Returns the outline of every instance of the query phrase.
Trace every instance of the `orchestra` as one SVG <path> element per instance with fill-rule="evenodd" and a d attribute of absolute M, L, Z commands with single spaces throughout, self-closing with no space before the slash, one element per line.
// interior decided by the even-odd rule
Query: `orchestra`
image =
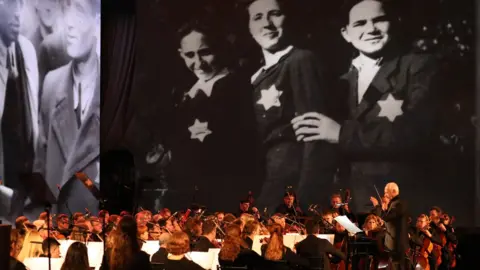
<path fill-rule="evenodd" d="M 241 249 L 254 249 L 256 239 L 260 239 L 259 245 L 265 249 L 270 240 L 273 231 L 285 235 L 309 235 L 309 226 L 313 226 L 319 234 L 333 234 L 332 247 L 346 257 L 328 255 L 330 269 L 379 269 L 387 265 L 395 269 L 395 259 L 403 257 L 391 253 L 401 245 L 393 235 L 401 236 L 400 228 L 407 227 L 408 246 L 404 252 L 405 269 L 420 268 L 425 270 L 434 269 L 454 269 L 456 265 L 456 251 L 457 240 L 452 222 L 453 218 L 436 206 L 432 206 L 428 214 L 421 214 L 415 219 L 416 223 L 412 224 L 405 218 L 395 221 L 390 217 L 398 206 L 399 186 L 392 182 L 386 185 L 381 206 L 375 196 L 371 197 L 371 212 L 359 224 L 360 218 L 365 213 L 355 213 L 354 209 L 348 207 L 348 201 L 337 193 L 331 195 L 331 206 L 325 206 L 325 211 L 320 212 L 315 209 L 323 207 L 310 204 L 309 211 L 303 212 L 298 205 L 293 213 L 281 211 L 270 216 L 250 214 L 249 210 L 257 206 L 245 200 L 240 198 L 240 209 L 243 213 L 237 217 L 229 213 L 218 212 L 210 213 L 206 207 L 201 211 L 188 209 L 171 214 L 169 209 L 163 208 L 156 214 L 142 208 L 133 217 L 125 212 L 123 216 L 111 214 L 104 210 L 94 216 L 90 213 L 76 213 L 70 217 L 61 213 L 53 215 L 53 225 L 47 225 L 45 213 L 40 214 L 39 220 L 32 222 L 22 216 L 17 218 L 16 227 L 24 234 L 31 238 L 35 236 L 38 242 L 67 240 L 77 241 L 82 243 L 107 241 L 104 246 L 108 249 L 112 244 L 110 237 L 118 230 L 118 225 L 126 216 L 136 221 L 137 240 L 141 243 L 161 241 L 160 250 L 155 254 L 156 261 L 165 261 L 165 248 L 172 234 L 184 231 L 189 238 L 190 250 L 200 252 L 206 252 L 210 249 L 222 249 L 223 242 L 231 226 L 237 226 L 241 233 L 240 237 L 246 246 Z M 296 198 L 287 192 L 283 201 L 277 209 L 292 209 Z M 347 230 L 344 223 L 336 217 L 346 217 L 362 231 L 354 234 Z M 34 244 L 29 244 L 30 252 L 24 251 L 21 256 L 42 256 L 45 252 L 30 253 Z M 362 251 L 358 248 L 359 243 L 370 246 Z M 297 243 L 288 252 L 295 255 Z M 52 242 L 49 246 L 56 247 L 56 242 Z M 197 209 L 199 205 L 191 205 L 193 209 Z M 44 232 L 49 231 L 50 239 Z M 396 222 L 393 230 L 391 222 Z"/>

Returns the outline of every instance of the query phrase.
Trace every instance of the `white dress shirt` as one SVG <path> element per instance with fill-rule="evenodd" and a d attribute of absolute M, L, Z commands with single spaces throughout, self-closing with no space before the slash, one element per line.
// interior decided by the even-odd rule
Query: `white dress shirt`
<path fill-rule="evenodd" d="M 76 111 L 81 103 L 81 121 L 83 122 L 95 94 L 95 90 L 97 81 L 97 76 L 99 76 L 99 65 L 97 64 L 94 69 L 90 70 L 87 74 L 83 74 L 81 78 L 74 68 L 72 69 L 74 85 L 73 84 L 74 98 L 74 108 Z"/>
<path fill-rule="evenodd" d="M 265 65 L 258 70 L 251 78 L 251 83 L 253 83 L 262 72 L 270 68 L 278 63 L 282 57 L 289 53 L 294 47 L 293 46 L 289 46 L 285 49 L 274 53 L 273 54 L 269 52 L 264 50 L 263 52 L 265 63 Z"/>
<path fill-rule="evenodd" d="M 357 102 L 360 103 L 365 93 L 376 75 L 381 67 L 382 59 L 372 59 L 367 57 L 361 54 L 352 61 L 352 65 L 358 70 L 358 84 L 357 93 L 358 98 Z"/>

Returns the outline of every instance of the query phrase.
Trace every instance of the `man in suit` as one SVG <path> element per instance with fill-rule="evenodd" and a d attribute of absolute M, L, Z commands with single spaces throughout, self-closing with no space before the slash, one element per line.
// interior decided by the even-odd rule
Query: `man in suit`
<path fill-rule="evenodd" d="M 31 42 L 19 33 L 20 25 L 20 15 L 24 4 L 22 0 L 7 0 L 0 2 L 0 117 L 1 121 L 0 144 L 0 178 L 3 182 L 0 186 L 0 217 L 14 222 L 16 217 L 21 215 L 26 194 L 28 188 L 22 178 L 28 178 L 32 172 L 36 146 L 38 138 L 38 71 L 36 54 Z"/>
<path fill-rule="evenodd" d="M 321 140 L 336 144 L 349 164 L 349 185 L 353 192 L 352 210 L 358 213 L 368 213 L 371 207 L 369 201 L 370 195 L 375 194 L 374 185 L 382 185 L 387 180 L 394 180 L 405 187 L 404 198 L 412 202 L 414 212 L 421 212 L 421 205 L 432 203 L 436 199 L 434 195 L 430 196 L 423 191 L 430 186 L 423 165 L 429 158 L 429 150 L 435 138 L 432 131 L 436 120 L 436 114 L 439 83 L 439 66 L 433 57 L 423 54 L 412 53 L 402 50 L 395 31 L 401 22 L 395 14 L 390 2 L 374 0 L 357 0 L 346 7 L 343 25 L 341 33 L 345 40 L 353 45 L 359 56 L 352 60 L 352 68 L 340 79 L 341 86 L 336 93 L 344 93 L 338 104 L 348 104 L 344 120 L 338 122 L 320 113 L 307 113 L 292 120 L 297 139 L 305 141 Z"/>
<path fill-rule="evenodd" d="M 67 51 L 72 60 L 68 64 L 48 73 L 45 78 L 41 103 L 41 129 L 42 139 L 37 160 L 36 167 L 44 176 L 50 190 L 56 198 L 54 205 L 61 212 L 83 212 L 86 207 L 93 212 L 98 212 L 98 202 L 91 192 L 75 177 L 75 173 L 82 172 L 93 179 L 94 185 L 98 188 L 99 182 L 100 88 L 100 64 L 96 52 L 96 44 L 95 27 L 99 17 L 100 1 L 96 0 L 73 0 L 67 10 L 66 16 L 67 40 Z M 65 208 L 68 202 L 69 209 Z"/>
<path fill-rule="evenodd" d="M 393 182 L 391 182 L 386 185 L 384 190 L 385 196 L 389 201 L 388 205 L 380 204 L 375 198 L 371 198 L 373 204 L 377 210 L 375 214 L 379 216 L 384 220 L 386 228 L 385 241 L 385 247 L 390 253 L 394 269 L 406 269 L 406 250 L 408 249 L 409 243 L 408 235 L 407 208 L 406 203 L 399 198 L 399 188 L 397 184 Z"/>
<path fill-rule="evenodd" d="M 319 232 L 320 228 L 319 224 L 313 221 L 309 220 L 306 224 L 306 231 L 308 235 L 305 239 L 300 242 L 296 244 L 296 250 L 298 255 L 305 258 L 323 258 L 323 269 L 328 270 L 330 269 L 330 261 L 328 255 L 332 255 L 337 257 L 343 260 L 346 260 L 346 255 L 339 250 L 338 250 L 327 240 L 316 237 Z M 320 265 L 317 266 L 320 267 Z"/>

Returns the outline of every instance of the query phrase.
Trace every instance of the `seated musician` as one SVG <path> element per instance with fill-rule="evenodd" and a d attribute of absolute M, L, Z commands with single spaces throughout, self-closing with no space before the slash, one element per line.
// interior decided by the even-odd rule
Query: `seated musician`
<path fill-rule="evenodd" d="M 50 238 L 46 238 L 42 243 L 42 248 L 43 254 L 39 256 L 42 257 L 48 257 L 48 253 L 50 250 L 51 258 L 60 258 L 60 244 L 55 238 L 51 237 Z"/>
<path fill-rule="evenodd" d="M 91 229 L 92 234 L 89 241 L 98 242 L 103 242 L 102 232 L 103 230 L 103 225 L 98 217 L 90 217 L 88 221 L 91 225 L 90 229 Z"/>
<path fill-rule="evenodd" d="M 286 231 L 287 227 L 286 221 L 284 215 L 277 213 L 278 214 L 274 214 L 269 221 L 269 225 L 278 224 L 281 226 L 284 231 Z"/>
<path fill-rule="evenodd" d="M 22 262 L 18 260 L 18 256 L 21 250 L 22 250 L 23 244 L 24 239 L 20 229 L 12 229 L 10 232 L 10 256 L 9 269 L 12 270 L 26 270 L 25 266 Z"/>
<path fill-rule="evenodd" d="M 163 208 L 159 213 L 163 218 L 167 219 L 171 217 L 172 215 L 171 211 L 169 211 L 171 210 L 167 208 Z"/>
<path fill-rule="evenodd" d="M 177 232 L 172 235 L 170 239 L 167 243 L 166 249 L 169 254 L 166 261 L 165 266 L 165 270 L 203 270 L 203 268 L 194 262 L 186 258 L 185 254 L 190 251 L 190 245 L 191 245 L 189 237 L 186 233 L 182 232 Z"/>
<path fill-rule="evenodd" d="M 411 228 L 409 234 L 410 241 L 413 250 L 420 250 L 425 246 L 426 240 L 433 244 L 442 245 L 441 240 L 438 234 L 435 229 L 430 226 L 431 221 L 427 215 L 421 214 L 417 219 L 415 228 Z M 437 269 L 436 262 L 437 258 L 431 250 L 427 250 L 424 252 L 428 252 L 428 264 L 430 265 L 430 269 Z M 422 257 L 425 254 L 421 254 Z"/>
<path fill-rule="evenodd" d="M 242 232 L 245 243 L 247 244 L 249 249 L 252 249 L 254 237 L 260 234 L 260 224 L 258 221 L 252 220 L 254 221 L 248 221 L 245 226 L 243 231 Z"/>
<path fill-rule="evenodd" d="M 284 195 L 283 199 L 283 203 L 277 206 L 275 212 L 276 213 L 278 213 L 294 217 L 299 216 L 303 216 L 304 214 L 300 207 L 296 204 L 296 196 L 294 193 L 290 192 L 286 192 Z"/>
<path fill-rule="evenodd" d="M 264 263 L 264 259 L 255 252 L 249 249 L 247 244 L 243 240 L 241 237 L 241 231 L 239 226 L 233 224 L 226 227 L 225 232 L 226 235 L 221 249 L 219 253 L 219 263 L 222 267 L 224 266 L 237 267 L 246 267 L 249 269 L 259 269 Z"/>
<path fill-rule="evenodd" d="M 334 220 L 334 231 L 335 229 L 334 235 L 335 233 L 334 240 L 334 244 L 336 247 L 338 243 L 346 243 L 348 236 L 348 231 L 338 222 Z"/>
<path fill-rule="evenodd" d="M 98 214 L 98 219 L 99 217 L 100 221 L 103 219 L 105 223 L 108 223 L 110 216 L 109 212 L 106 210 L 100 210 Z"/>
<path fill-rule="evenodd" d="M 192 245 L 190 249 L 192 249 L 196 242 L 202 234 L 202 222 L 200 219 L 196 218 L 189 218 L 185 224 L 184 232 L 185 231 L 186 232 L 190 239 L 190 244 Z"/>
<path fill-rule="evenodd" d="M 363 230 L 365 233 L 366 237 L 376 244 L 376 249 L 372 250 L 375 256 L 373 256 L 373 260 L 362 258 L 360 262 L 361 266 L 359 267 L 362 269 L 366 269 L 363 265 L 373 265 L 374 269 L 377 269 L 380 260 L 386 261 L 388 260 L 388 256 L 384 251 L 385 230 L 381 227 L 381 218 L 373 214 L 369 214 L 371 215 L 367 216 L 363 225 Z"/>
<path fill-rule="evenodd" d="M 253 215 L 257 213 L 258 213 L 258 209 L 255 207 L 251 207 L 250 203 L 248 199 L 243 199 L 245 200 L 241 200 L 239 205 L 239 209 L 237 213 L 236 217 L 240 217 L 243 214 L 249 214 Z"/>
<path fill-rule="evenodd" d="M 120 217 L 127 216 L 131 216 L 131 213 L 127 211 L 124 211 L 120 212 L 119 216 L 120 214 Z"/>
<path fill-rule="evenodd" d="M 207 252 L 212 248 L 217 248 L 219 247 L 216 241 L 216 227 L 215 223 L 211 220 L 205 220 L 207 221 L 203 222 L 202 229 L 202 235 L 198 237 L 197 241 L 194 243 L 192 251 Z"/>
<path fill-rule="evenodd" d="M 457 246 L 458 242 L 454 232 L 453 227 L 449 225 L 450 218 L 446 215 L 443 212 L 440 207 L 432 207 L 430 211 L 430 218 L 431 222 L 430 226 L 435 229 L 438 234 L 439 234 L 442 241 L 441 256 L 441 264 L 438 269 L 449 269 L 454 261 L 455 259 L 455 255 L 451 247 Z"/>
<path fill-rule="evenodd" d="M 160 247 L 158 251 L 152 255 L 151 260 L 152 263 L 165 263 L 167 259 L 168 253 L 166 247 L 167 247 L 167 243 L 170 239 L 171 238 L 171 234 L 162 234 L 159 238 L 159 245 Z"/>
<path fill-rule="evenodd" d="M 334 234 L 335 232 L 334 219 L 333 214 L 331 210 L 327 210 L 322 213 L 322 217 L 323 231 L 325 234 Z"/>
<path fill-rule="evenodd" d="M 351 211 L 349 207 L 348 203 L 344 203 L 340 194 L 334 193 L 331 197 L 330 201 L 331 211 L 341 216 L 346 215 L 352 222 L 356 222 L 356 218 L 354 214 Z"/>
<path fill-rule="evenodd" d="M 225 218 L 225 213 L 223 212 L 216 212 L 215 215 L 217 219 L 219 224 L 221 225 L 223 222 L 224 216 Z"/>
<path fill-rule="evenodd" d="M 25 230 L 24 223 L 25 223 L 29 222 L 28 218 L 24 216 L 19 216 L 15 221 L 15 228 L 23 231 Z"/>
<path fill-rule="evenodd" d="M 274 224 L 269 227 L 270 237 L 267 244 L 263 244 L 261 247 L 261 252 L 263 257 L 268 261 L 286 261 L 288 265 L 292 266 L 309 267 L 309 262 L 307 259 L 303 258 L 296 254 L 288 247 L 284 246 L 283 239 L 284 232 L 282 227 L 278 224 Z M 270 269 L 274 268 L 274 265 L 270 265 Z"/>
<path fill-rule="evenodd" d="M 56 223 L 57 227 L 56 229 L 59 234 L 63 235 L 63 238 L 67 239 L 70 235 L 70 228 L 69 230 L 70 225 L 68 216 L 64 214 L 60 214 L 56 216 Z"/>
<path fill-rule="evenodd" d="M 234 224 L 239 226 L 242 232 L 243 232 L 245 224 L 242 219 L 238 218 L 234 220 L 231 224 Z"/>
<path fill-rule="evenodd" d="M 91 233 L 87 224 L 85 223 L 77 223 L 73 228 L 70 236 L 70 240 L 73 240 L 83 242 L 87 242 L 90 238 Z"/>
<path fill-rule="evenodd" d="M 76 224 L 84 221 L 85 220 L 85 216 L 84 214 L 80 212 L 77 212 L 73 214 L 73 223 Z"/>
<path fill-rule="evenodd" d="M 323 269 L 328 270 L 330 269 L 330 260 L 328 255 L 336 256 L 338 258 L 342 260 L 346 260 L 346 256 L 344 253 L 337 249 L 327 240 L 316 237 L 316 234 L 319 234 L 321 226 L 316 222 L 310 220 L 305 223 L 306 227 L 307 237 L 302 241 L 296 244 L 296 251 L 298 255 L 304 258 L 323 258 L 323 264 Z M 317 267 L 322 267 L 322 266 L 318 265 L 314 265 Z"/>
<path fill-rule="evenodd" d="M 149 237 L 148 227 L 144 225 L 145 226 L 138 226 L 138 223 L 137 226 L 137 237 L 143 241 L 145 241 L 152 240 Z"/>
<path fill-rule="evenodd" d="M 153 225 L 148 227 L 148 232 L 150 241 L 151 240 L 159 240 L 159 238 L 162 233 L 162 231 L 160 225 L 157 223 L 152 223 Z"/>

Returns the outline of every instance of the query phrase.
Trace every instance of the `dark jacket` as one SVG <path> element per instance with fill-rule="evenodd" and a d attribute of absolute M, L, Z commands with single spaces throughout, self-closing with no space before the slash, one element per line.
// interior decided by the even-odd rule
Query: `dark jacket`
<path fill-rule="evenodd" d="M 328 270 L 330 269 L 330 262 L 328 254 L 338 257 L 343 260 L 346 260 L 346 255 L 340 251 L 335 248 L 328 240 L 318 238 L 314 235 L 308 235 L 304 240 L 296 244 L 296 249 L 298 255 L 304 258 L 323 258 L 323 269 Z"/>
<path fill-rule="evenodd" d="M 400 256 L 405 256 L 405 253 L 408 248 L 409 244 L 408 233 L 407 210 L 407 206 L 405 202 L 401 200 L 399 196 L 397 196 L 391 200 L 386 211 L 382 212 L 381 216 L 385 223 L 386 228 L 385 241 L 385 247 L 389 250 Z"/>

